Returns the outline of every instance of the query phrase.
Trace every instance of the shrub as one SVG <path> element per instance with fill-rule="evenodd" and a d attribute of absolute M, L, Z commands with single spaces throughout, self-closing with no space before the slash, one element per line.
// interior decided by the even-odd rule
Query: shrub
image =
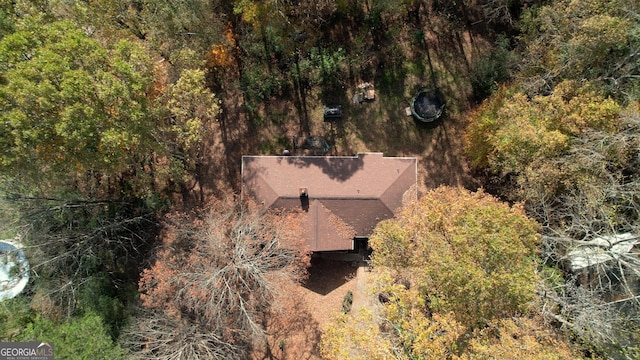
<path fill-rule="evenodd" d="M 351 309 L 353 301 L 353 294 L 351 290 L 348 290 L 343 300 L 342 305 L 342 312 L 345 314 L 349 313 Z"/>
<path fill-rule="evenodd" d="M 116 344 L 114 344 L 105 327 L 102 320 L 99 316 L 92 313 L 87 313 L 81 317 L 76 317 L 62 323 L 56 323 L 43 316 L 37 316 L 20 334 L 18 338 L 21 341 L 36 341 L 53 342 L 56 358 L 95 359 L 120 359 L 124 358 L 124 351 Z"/>
<path fill-rule="evenodd" d="M 496 42 L 496 47 L 495 51 L 479 58 L 473 65 L 470 74 L 470 79 L 472 87 L 474 100 L 480 102 L 491 95 L 498 90 L 498 85 L 506 81 L 510 78 L 509 65 L 509 49 L 508 51 L 509 40 L 504 37 L 500 37 Z"/>

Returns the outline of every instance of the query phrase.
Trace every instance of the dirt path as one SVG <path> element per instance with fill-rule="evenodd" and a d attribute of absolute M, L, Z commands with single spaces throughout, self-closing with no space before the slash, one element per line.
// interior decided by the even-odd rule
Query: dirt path
<path fill-rule="evenodd" d="M 314 318 L 318 323 L 322 331 L 330 319 L 341 311 L 342 307 L 342 301 L 349 290 L 355 293 L 356 288 L 358 268 L 359 264 L 346 261 L 340 261 L 314 258 L 312 262 L 309 278 L 303 286 L 303 292 L 308 307 L 312 312 Z"/>
<path fill-rule="evenodd" d="M 286 344 L 286 351 L 280 351 L 280 355 L 271 357 L 277 359 L 321 359 L 319 346 L 321 334 L 332 319 L 342 311 L 342 303 L 347 292 L 351 291 L 353 295 L 353 300 L 351 312 L 357 312 L 362 306 L 372 310 L 379 308 L 375 295 L 371 293 L 370 274 L 363 262 L 340 261 L 325 259 L 314 259 L 310 276 L 305 284 L 294 289 L 287 289 L 289 298 L 295 298 L 297 304 L 301 306 L 297 311 L 307 326 L 297 331 L 278 334 L 279 338 L 272 342 L 280 344 Z M 280 349 L 274 349 L 272 353 L 277 354 Z"/>

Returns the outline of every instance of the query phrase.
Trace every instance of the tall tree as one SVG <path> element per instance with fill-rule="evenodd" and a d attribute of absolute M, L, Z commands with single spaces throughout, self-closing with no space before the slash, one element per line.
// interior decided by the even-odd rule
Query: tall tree
<path fill-rule="evenodd" d="M 1 149 L 0 168 L 4 173 L 23 178 L 43 187 L 54 182 L 73 184 L 89 197 L 124 196 L 131 198 L 150 196 L 160 191 L 166 177 L 184 177 L 185 171 L 193 169 L 204 130 L 215 120 L 220 105 L 207 88 L 203 71 L 188 70 L 173 84 L 158 73 L 145 48 L 135 41 L 122 40 L 105 47 L 71 22 L 63 21 L 49 23 L 39 18 L 27 17 L 16 23 L 16 31 L 0 40 L 0 80 L 0 102 L 5 110 L 0 116 Z"/>
<path fill-rule="evenodd" d="M 130 332 L 132 350 L 142 358 L 241 358 L 246 358 L 251 349 L 265 340 L 264 318 L 271 307 L 279 283 L 299 280 L 306 268 L 306 256 L 301 250 L 301 240 L 296 215 L 263 214 L 259 209 L 217 204 L 204 218 L 191 221 L 183 217 L 177 218 L 168 229 L 168 241 L 159 252 L 153 265 L 143 272 L 140 285 L 142 303 L 148 312 L 136 321 Z"/>
<path fill-rule="evenodd" d="M 167 199 L 164 190 L 169 179 L 180 186 L 200 160 L 201 140 L 218 113 L 218 102 L 205 85 L 204 72 L 187 70 L 176 83 L 159 86 L 153 64 L 146 50 L 139 42 L 126 40 L 104 45 L 90 36 L 90 28 L 81 28 L 69 21 L 49 21 L 44 17 L 26 15 L 15 19 L 13 32 L 0 39 L 0 103 L 3 109 L 0 115 L 0 192 L 8 210 L 3 213 L 1 227 L 9 233 L 20 233 L 35 272 L 37 298 L 51 298 L 68 314 L 73 314 L 80 304 L 79 295 L 93 277 L 108 277 L 114 287 L 130 280 L 131 265 L 137 263 L 154 231 L 154 212 L 166 205 Z"/>
<path fill-rule="evenodd" d="M 636 243 L 639 217 L 637 171 L 638 114 L 638 58 L 640 47 L 637 1 L 562 0 L 526 10 L 519 25 L 522 31 L 517 55 L 521 57 L 512 76 L 514 83 L 502 89 L 480 107 L 470 118 L 468 151 L 474 166 L 506 179 L 500 192 L 515 201 L 524 201 L 528 213 L 543 225 L 542 259 L 547 266 L 563 269 L 567 279 L 541 282 L 545 295 L 545 315 L 583 341 L 609 354 L 627 347 L 635 341 L 633 334 L 638 326 L 638 291 L 635 285 L 640 263 L 636 252 L 620 250 Z M 583 268 L 575 264 L 581 260 L 587 263 Z"/>
<path fill-rule="evenodd" d="M 158 148 L 152 140 L 153 123 L 149 117 L 147 94 L 152 84 L 150 61 L 138 44 L 120 40 L 113 48 L 105 48 L 69 22 L 43 23 L 31 17 L 21 22 L 17 31 L 0 40 L 0 80 L 0 100 L 4 110 L 0 116 L 0 123 L 2 155 L 0 165 L 3 172 L 31 176 L 45 184 L 54 178 L 62 178 L 67 181 L 76 181 L 84 178 L 88 173 L 116 176 L 97 180 L 110 182 L 149 161 L 151 153 Z M 138 184 L 134 192 L 139 191 L 142 184 Z"/>
<path fill-rule="evenodd" d="M 519 71 L 518 77 L 523 80 L 523 84 L 531 95 L 548 93 L 561 81 L 568 79 L 597 81 L 619 99 L 638 99 L 639 69 L 637 58 L 640 53 L 640 34 L 637 30 L 640 24 L 640 20 L 637 15 L 640 10 L 638 2 L 633 0 L 618 0 L 614 1 L 596 0 L 561 0 L 538 7 L 532 7 L 526 11 L 520 24 L 520 28 L 522 32 L 521 43 L 524 48 L 520 60 L 517 64 Z"/>
<path fill-rule="evenodd" d="M 387 267 L 400 274 L 407 270 L 414 273 L 413 286 L 420 288 L 434 312 L 445 312 L 453 311 L 457 320 L 469 328 L 482 326 L 492 319 L 526 312 L 528 304 L 535 296 L 535 255 L 538 242 L 537 224 L 525 216 L 519 207 L 511 208 L 486 194 L 442 187 L 431 192 L 403 210 L 397 218 L 379 224 L 369 242 L 374 251 L 373 260 L 374 266 Z"/>
<path fill-rule="evenodd" d="M 362 307 L 357 314 L 348 315 L 343 313 L 332 320 L 323 334 L 321 345 L 321 351 L 324 358 L 331 359 L 397 359 L 412 358 L 425 359 L 436 358 L 440 359 L 451 358 L 459 336 L 463 334 L 464 328 L 454 320 L 452 314 L 435 315 L 429 319 L 419 308 L 407 307 L 407 298 L 396 297 L 391 305 L 395 307 L 391 316 L 380 321 L 374 314 L 376 312 Z M 396 316 L 400 315 L 401 319 Z"/>
<path fill-rule="evenodd" d="M 579 353 L 572 349 L 569 344 L 556 334 L 549 327 L 544 325 L 544 320 L 540 318 L 515 317 L 506 319 L 494 320 L 485 328 L 477 331 L 469 342 L 467 350 L 461 359 L 502 359 L 511 358 L 534 359 L 578 359 L 582 358 Z"/>
<path fill-rule="evenodd" d="M 65 6 L 65 10 L 82 24 L 97 30 L 102 38 L 124 38 L 132 36 L 145 42 L 152 52 L 175 65 L 178 69 L 176 76 L 180 75 L 180 70 L 184 67 L 195 62 L 201 62 L 205 59 L 205 55 L 212 45 L 221 42 L 225 26 L 228 21 L 227 14 L 230 10 L 225 2 L 206 0 L 187 0 L 173 1 L 163 0 L 117 1 L 92 0 L 81 3 L 78 2 Z M 192 51 L 190 58 L 185 57 L 185 51 Z"/>
<path fill-rule="evenodd" d="M 547 96 L 536 96 L 531 98 L 516 89 L 503 88 L 473 113 L 467 131 L 467 151 L 474 166 L 483 167 L 495 174 L 506 175 L 519 175 L 525 173 L 533 161 L 539 159 L 548 159 L 561 154 L 569 148 L 572 140 L 581 134 L 593 130 L 615 132 L 618 128 L 621 107 L 618 102 L 601 94 L 591 83 L 583 84 L 573 81 L 565 81 L 555 87 L 553 93 Z"/>
<path fill-rule="evenodd" d="M 428 193 L 424 197 L 404 208 L 396 218 L 379 224 L 369 240 L 373 250 L 374 284 L 383 308 L 355 315 L 341 315 L 330 324 L 322 339 L 322 354 L 329 358 L 445 358 L 462 359 L 518 353 L 525 357 L 544 358 L 552 355 L 559 359 L 576 358 L 569 345 L 545 326 L 534 305 L 536 297 L 536 253 L 539 242 L 538 225 L 524 215 L 522 208 L 509 206 L 482 192 L 472 193 L 466 190 L 442 187 Z M 525 342 L 502 338 L 502 334 L 520 336 Z"/>
<path fill-rule="evenodd" d="M 152 132 L 155 138 L 166 152 L 170 165 L 164 169 L 164 174 L 157 174 L 157 180 L 169 180 L 179 185 L 186 183 L 194 176 L 198 178 L 197 168 L 204 162 L 203 153 L 206 139 L 217 129 L 216 120 L 220 112 L 220 103 L 216 96 L 206 87 L 205 72 L 201 70 L 189 69 L 182 72 L 180 77 L 175 83 L 166 85 L 166 89 L 160 90 L 159 96 L 154 102 L 154 115 L 158 120 L 158 125 Z"/>
<path fill-rule="evenodd" d="M 640 211 L 640 180 L 635 176 L 640 170 L 637 150 L 640 145 L 640 117 L 636 109 L 628 109 L 621 114 L 619 131 L 612 133 L 604 131 L 589 131 L 573 141 L 570 149 L 561 155 L 545 161 L 536 160 L 522 180 L 520 196 L 526 200 L 528 211 L 543 223 L 544 242 L 542 257 L 546 264 L 564 268 L 567 279 L 566 283 L 555 281 L 545 283 L 546 302 L 549 316 L 585 341 L 601 349 L 623 349 L 632 344 L 639 325 L 637 316 L 640 306 L 637 283 L 640 272 L 640 257 L 636 251 L 631 250 L 638 242 Z"/>

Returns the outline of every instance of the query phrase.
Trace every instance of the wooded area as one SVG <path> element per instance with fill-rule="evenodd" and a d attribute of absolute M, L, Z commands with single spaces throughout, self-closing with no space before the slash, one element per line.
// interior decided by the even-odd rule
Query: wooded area
<path fill-rule="evenodd" d="M 372 151 L 391 156 L 416 156 L 419 164 L 418 199 L 390 220 L 380 222 L 369 241 L 376 307 L 350 310 L 351 302 L 312 339 L 310 358 L 422 359 L 433 358 L 637 358 L 640 302 L 640 97 L 640 4 L 635 0 L 464 0 L 460 1 L 414 0 L 82 0 L 0 0 L 0 231 L 4 239 L 17 239 L 30 262 L 30 283 L 19 297 L 0 301 L 0 341 L 54 341 L 57 355 L 64 358 L 161 358 L 280 359 L 287 358 L 286 329 L 302 329 L 309 314 L 284 293 L 305 282 L 310 260 L 302 245 L 302 225 L 297 214 L 265 212 L 241 196 L 241 155 L 278 155 L 293 146 L 294 137 L 323 136 L 331 146 L 326 156 Z M 416 90 L 438 88 L 446 102 L 444 115 L 431 125 L 415 121 L 404 112 Z M 353 104 L 360 83 L 375 87 L 375 98 Z M 341 118 L 324 122 L 323 105 L 340 105 Z"/>

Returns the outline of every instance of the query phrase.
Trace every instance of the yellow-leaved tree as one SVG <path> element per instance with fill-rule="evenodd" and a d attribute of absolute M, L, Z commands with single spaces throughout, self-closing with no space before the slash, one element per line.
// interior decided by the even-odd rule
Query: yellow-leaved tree
<path fill-rule="evenodd" d="M 476 332 L 470 341 L 466 352 L 462 355 L 460 359 L 523 359 L 534 360 L 575 359 L 580 356 L 572 350 L 569 345 L 548 328 L 544 326 L 542 320 L 538 318 L 528 318 L 520 317 L 507 319 L 494 320 L 485 328 Z"/>
<path fill-rule="evenodd" d="M 553 93 L 547 96 L 537 96 L 530 98 L 524 93 L 512 88 L 503 88 L 479 108 L 470 118 L 470 122 L 467 132 L 467 151 L 473 166 L 486 168 L 496 174 L 522 174 L 534 161 L 556 157 L 569 149 L 572 139 L 588 131 L 596 130 L 615 133 L 620 123 L 618 118 L 622 108 L 615 100 L 602 95 L 590 84 L 585 84 L 574 81 L 564 81 L 555 87 Z"/>
<path fill-rule="evenodd" d="M 508 205 L 481 191 L 473 193 L 464 189 L 440 187 L 405 207 L 395 218 L 379 223 L 370 239 L 373 255 L 375 291 L 382 305 L 356 315 L 341 315 L 329 325 L 322 338 L 322 354 L 329 359 L 366 359 L 385 358 L 412 359 L 481 358 L 507 354 L 521 354 L 525 357 L 542 358 L 558 349 L 555 358 L 576 358 L 569 346 L 535 316 L 537 249 L 539 243 L 538 224 L 525 216 L 521 207 Z M 509 338 L 505 334 L 524 337 L 524 344 Z"/>
<path fill-rule="evenodd" d="M 416 287 L 432 311 L 441 314 L 453 312 L 457 321 L 471 329 L 485 324 L 495 318 L 512 316 L 526 312 L 528 303 L 534 298 L 536 277 L 535 272 L 536 265 L 535 258 L 539 237 L 537 233 L 538 225 L 523 214 L 522 209 L 510 206 L 481 191 L 474 193 L 461 189 L 441 187 L 408 206 L 394 219 L 381 223 L 371 236 L 370 244 L 374 251 L 373 262 L 375 267 L 388 269 L 397 276 L 410 278 L 412 288 Z"/>

